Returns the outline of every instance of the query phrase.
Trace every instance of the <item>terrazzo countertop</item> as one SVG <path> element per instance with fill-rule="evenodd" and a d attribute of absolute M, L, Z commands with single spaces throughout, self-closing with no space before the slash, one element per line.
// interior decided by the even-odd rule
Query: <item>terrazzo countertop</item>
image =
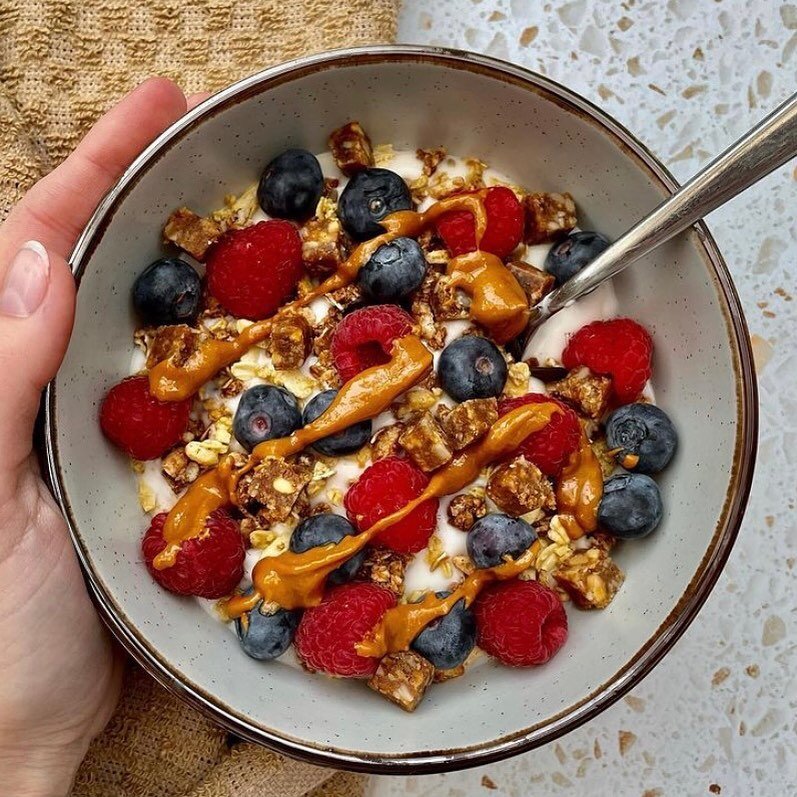
<path fill-rule="evenodd" d="M 797 795 L 797 543 L 795 505 L 797 490 L 797 302 L 797 164 L 792 162 L 707 219 L 709 226 L 725 256 L 747 311 L 760 380 L 761 416 L 759 463 L 745 521 L 728 565 L 700 615 L 666 658 L 635 690 L 601 716 L 554 744 L 504 762 L 445 776 L 373 779 L 369 797 L 505 795 L 617 795 L 621 797 L 663 797 L 671 795 Z M 581 0 L 545 3 L 535 0 L 404 0 L 398 40 L 471 49 L 513 61 L 560 81 L 607 110 L 649 146 L 681 181 L 686 178 L 797 89 L 797 4 L 766 0 Z"/>

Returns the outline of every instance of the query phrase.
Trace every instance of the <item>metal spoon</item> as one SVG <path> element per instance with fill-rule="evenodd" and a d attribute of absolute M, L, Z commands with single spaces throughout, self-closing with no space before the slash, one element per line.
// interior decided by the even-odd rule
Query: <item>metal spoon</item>
<path fill-rule="evenodd" d="M 512 348 L 522 356 L 534 331 L 545 320 L 590 292 L 638 259 L 681 232 L 797 155 L 797 94 L 795 94 L 732 145 L 580 271 L 545 297 L 531 309 L 531 317 L 525 330 L 513 343 Z"/>

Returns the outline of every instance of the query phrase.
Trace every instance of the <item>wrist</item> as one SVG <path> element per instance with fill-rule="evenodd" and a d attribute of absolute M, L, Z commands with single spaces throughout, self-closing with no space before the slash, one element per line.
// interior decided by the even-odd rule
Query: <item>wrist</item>
<path fill-rule="evenodd" d="M 0 744 L 0 797 L 68 797 L 75 774 L 85 752 L 85 746 L 78 750 L 73 746 L 60 747 L 31 744 L 24 746 L 16 742 L 12 745 Z"/>

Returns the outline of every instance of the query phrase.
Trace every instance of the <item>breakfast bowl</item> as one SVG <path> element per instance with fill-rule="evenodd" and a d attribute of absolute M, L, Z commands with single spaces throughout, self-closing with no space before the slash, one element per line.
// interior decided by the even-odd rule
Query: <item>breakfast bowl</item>
<path fill-rule="evenodd" d="M 130 372 L 131 337 L 136 325 L 130 300 L 131 288 L 142 267 L 162 254 L 162 222 L 179 206 L 208 213 L 257 180 L 266 162 L 290 146 L 324 152 L 329 131 L 356 118 L 376 143 L 390 143 L 399 151 L 444 144 L 450 152 L 480 159 L 518 183 L 546 192 L 568 191 L 579 205 L 579 225 L 615 238 L 677 188 L 675 180 L 643 146 L 605 113 L 558 84 L 510 64 L 467 53 L 410 46 L 387 46 L 333 52 L 304 58 L 258 73 L 216 94 L 175 123 L 137 158 L 102 203 L 77 243 L 71 261 L 79 287 L 75 329 L 66 359 L 46 396 L 46 440 L 48 473 L 100 612 L 123 646 L 154 678 L 238 736 L 318 764 L 378 773 L 419 773 L 451 770 L 498 760 L 551 741 L 600 713 L 648 674 L 695 617 L 721 572 L 740 526 L 752 478 L 757 438 L 756 384 L 745 320 L 728 271 L 709 233 L 702 225 L 665 245 L 614 281 L 619 313 L 639 319 L 654 337 L 655 401 L 666 409 L 680 433 L 677 456 L 658 481 L 666 511 L 656 535 L 618 548 L 615 558 L 627 575 L 623 587 L 598 621 L 586 611 L 568 611 L 570 642 L 549 665 L 527 669 L 503 667 L 486 660 L 431 692 L 417 712 L 405 715 L 352 680 L 313 677 L 278 660 L 264 664 L 241 654 L 235 638 L 195 601 L 169 594 L 146 575 L 139 544 L 145 523 L 128 460 L 107 444 L 96 421 L 104 392 Z"/>

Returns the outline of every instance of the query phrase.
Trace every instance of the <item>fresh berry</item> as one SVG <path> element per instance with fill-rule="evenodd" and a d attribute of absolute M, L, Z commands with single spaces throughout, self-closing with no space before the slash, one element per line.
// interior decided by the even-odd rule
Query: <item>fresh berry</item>
<path fill-rule="evenodd" d="M 292 642 L 301 617 L 301 611 L 290 611 L 279 608 L 271 612 L 264 611 L 264 602 L 260 601 L 256 607 L 236 620 L 235 627 L 241 647 L 247 655 L 258 660 L 269 661 L 281 656 L 288 648 Z"/>
<path fill-rule="evenodd" d="M 353 583 L 335 587 L 329 590 L 320 604 L 305 611 L 299 625 L 295 640 L 296 651 L 303 664 L 311 671 L 321 671 L 333 676 L 362 678 L 369 677 L 375 673 L 379 662 L 377 658 L 359 656 L 354 646 L 363 640 L 371 629 L 378 623 L 386 611 L 394 606 L 396 601 L 393 593 L 373 583 Z"/>
<path fill-rule="evenodd" d="M 192 595 L 215 600 L 231 593 L 242 579 L 245 553 L 244 541 L 238 525 L 226 511 L 218 510 L 207 519 L 203 534 L 181 542 L 174 565 L 159 570 L 154 568 L 153 561 L 167 545 L 162 534 L 167 514 L 162 513 L 155 516 L 142 541 L 142 549 L 146 566 L 156 582 L 169 591 L 181 595 Z"/>
<path fill-rule="evenodd" d="M 301 221 L 313 215 L 323 192 L 324 180 L 319 162 L 313 154 L 303 149 L 289 149 L 276 157 L 266 166 L 259 183 L 257 195 L 260 206 L 269 215 L 277 218 Z"/>
<path fill-rule="evenodd" d="M 394 341 L 409 334 L 413 327 L 413 318 L 398 306 L 387 304 L 359 308 L 344 316 L 333 333 L 330 344 L 330 349 L 334 364 L 342 380 L 346 382 L 365 369 L 389 362 Z"/>
<path fill-rule="evenodd" d="M 620 407 L 609 416 L 606 423 L 606 439 L 609 450 L 617 450 L 616 458 L 626 469 L 645 474 L 658 473 L 666 467 L 674 455 L 678 442 L 678 437 L 675 428 L 667 414 L 655 405 L 636 403 Z"/>
<path fill-rule="evenodd" d="M 280 220 L 262 221 L 250 227 L 227 231 L 209 250 L 206 260 L 208 291 L 232 314 L 238 317 L 256 320 L 270 316 L 290 297 L 302 275 L 302 244 L 296 227 L 289 222 Z"/>
<path fill-rule="evenodd" d="M 292 532 L 289 545 L 291 551 L 299 554 L 312 548 L 338 542 L 348 535 L 354 535 L 358 532 L 347 519 L 334 513 L 321 513 L 303 519 Z M 332 584 L 338 584 L 351 580 L 360 568 L 365 557 L 365 551 L 361 550 L 331 573 L 328 580 Z"/>
<path fill-rule="evenodd" d="M 372 168 L 359 172 L 349 180 L 340 197 L 338 205 L 338 214 L 345 229 L 355 240 L 362 241 L 386 232 L 379 222 L 388 215 L 397 211 L 412 209 L 412 201 L 409 189 L 403 179 L 397 173 L 381 168 Z"/>
<path fill-rule="evenodd" d="M 151 394 L 147 376 L 128 377 L 110 389 L 103 400 L 100 410 L 100 427 L 108 439 L 132 458 L 140 460 L 156 459 L 181 440 L 188 427 L 191 400 L 172 402 L 162 402 Z"/>
<path fill-rule="evenodd" d="M 283 388 L 270 385 L 257 385 L 245 391 L 240 398 L 233 421 L 233 433 L 240 444 L 249 452 L 262 441 L 286 437 L 302 425 L 301 413 L 296 400 L 292 393 Z"/>
<path fill-rule="evenodd" d="M 447 670 L 457 667 L 463 663 L 474 647 L 476 639 L 476 622 L 473 614 L 463 599 L 456 602 L 446 615 L 432 621 L 413 641 L 411 647 L 427 659 L 439 670 Z M 448 598 L 449 592 L 437 592 L 437 598 Z"/>
<path fill-rule="evenodd" d="M 526 437 L 518 447 L 517 452 L 522 454 L 548 476 L 553 478 L 557 477 L 573 452 L 578 448 L 581 437 L 581 428 L 576 413 L 560 401 L 548 395 L 531 393 L 520 397 L 501 400 L 498 404 L 498 410 L 500 417 L 523 405 L 533 403 L 553 403 L 559 406 L 560 412 L 554 413 L 546 426 Z"/>
<path fill-rule="evenodd" d="M 609 245 L 609 240 L 599 233 L 590 231 L 572 232 L 560 242 L 554 245 L 549 251 L 544 264 L 545 270 L 554 276 L 557 286 L 571 278 L 606 249 Z"/>
<path fill-rule="evenodd" d="M 513 191 L 503 186 L 496 186 L 488 189 L 484 203 L 487 217 L 487 226 L 479 248 L 505 260 L 520 242 L 524 227 L 524 216 L 522 207 Z M 468 211 L 451 211 L 440 218 L 437 224 L 437 229 L 451 254 L 455 256 L 474 251 L 477 247 L 473 215 Z"/>
<path fill-rule="evenodd" d="M 639 323 L 627 318 L 620 318 L 606 321 L 597 321 L 584 326 L 570 338 L 562 355 L 563 365 L 570 370 L 578 366 L 586 366 L 596 373 L 611 377 L 615 395 L 621 403 L 631 403 L 638 398 L 652 373 L 652 359 L 653 343 L 649 334 Z"/>
<path fill-rule="evenodd" d="M 420 287 L 426 273 L 427 265 L 424 254 L 419 244 L 412 238 L 400 237 L 379 247 L 360 270 L 358 276 L 359 284 L 365 297 L 371 302 L 394 302 L 404 298 Z"/>
<path fill-rule="evenodd" d="M 378 521 L 403 507 L 422 493 L 428 483 L 426 475 L 407 461 L 394 455 L 378 460 L 363 471 L 359 478 L 346 493 L 344 504 L 348 517 L 361 532 L 368 529 Z M 401 553 L 417 553 L 427 545 L 429 538 L 436 528 L 438 499 L 430 499 L 423 502 L 404 518 L 378 534 L 373 542 Z"/>
<path fill-rule="evenodd" d="M 326 456 L 341 456 L 353 453 L 359 450 L 370 440 L 372 432 L 372 421 L 368 419 L 357 423 L 341 431 L 323 438 L 313 443 L 313 448 L 319 453 Z M 332 389 L 321 392 L 312 398 L 305 407 L 303 413 L 303 420 L 305 426 L 315 420 L 326 411 L 339 391 Z"/>
<path fill-rule="evenodd" d="M 133 302 L 135 310 L 146 325 L 154 326 L 191 323 L 195 320 L 198 313 L 201 291 L 201 283 L 199 275 L 189 264 L 178 258 L 161 258 L 150 264 L 136 279 L 133 288 Z"/>
<path fill-rule="evenodd" d="M 494 397 L 500 395 L 507 380 L 508 368 L 502 353 L 494 343 L 486 338 L 473 335 L 463 335 L 446 346 L 440 356 L 437 370 L 441 386 L 446 393 L 458 402 L 474 399 Z"/>
<path fill-rule="evenodd" d="M 488 513 L 473 524 L 467 534 L 467 549 L 469 557 L 477 568 L 486 568 L 500 565 L 508 556 L 514 560 L 528 550 L 537 537 L 534 528 L 524 520 L 501 513 Z"/>
<path fill-rule="evenodd" d="M 663 507 L 659 489 L 655 481 L 647 475 L 636 473 L 615 475 L 605 482 L 598 513 L 598 523 L 601 528 L 614 536 L 624 539 L 634 539 L 646 536 L 654 530 L 662 519 Z"/>
<path fill-rule="evenodd" d="M 506 665 L 522 667 L 546 663 L 564 644 L 568 635 L 568 626 L 566 613 L 556 592 L 535 581 L 509 580 L 488 585 L 480 594 L 472 606 L 477 622 L 477 644 L 486 652 Z"/>

